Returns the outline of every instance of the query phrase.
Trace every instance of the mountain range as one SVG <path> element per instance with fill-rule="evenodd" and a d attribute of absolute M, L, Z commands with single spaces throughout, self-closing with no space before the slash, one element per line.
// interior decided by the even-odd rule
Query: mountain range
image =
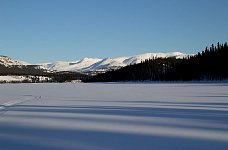
<path fill-rule="evenodd" d="M 67 71 L 69 72 L 90 73 L 105 72 L 109 70 L 116 69 L 123 67 L 128 65 L 137 64 L 147 59 L 158 58 L 168 58 L 172 57 L 179 58 L 187 57 L 188 55 L 183 53 L 177 52 L 171 52 L 169 53 L 149 53 L 141 54 L 133 56 L 128 56 L 113 58 L 108 57 L 103 59 L 97 58 L 84 58 L 80 60 L 76 61 L 58 61 L 50 63 L 31 64 L 24 61 L 15 60 L 7 56 L 0 55 L 0 66 L 4 67 L 5 69 L 8 68 L 16 67 L 21 68 L 25 66 L 32 66 L 38 69 L 46 70 L 48 72 L 63 72 Z"/>
<path fill-rule="evenodd" d="M 73 73 L 74 77 L 76 72 L 81 74 L 76 74 L 76 76 L 85 75 L 95 75 L 98 73 L 104 73 L 110 70 L 115 70 L 128 65 L 137 64 L 147 59 L 158 58 L 168 58 L 172 57 L 177 58 L 183 58 L 189 56 L 183 53 L 177 52 L 171 52 L 169 53 L 149 53 L 141 54 L 133 56 L 128 56 L 113 58 L 108 57 L 103 59 L 97 58 L 84 58 L 80 60 L 76 61 L 58 61 L 50 63 L 33 64 L 23 61 L 16 60 L 11 58 L 7 56 L 0 55 L 0 82 L 4 81 L 5 82 L 10 82 L 14 81 L 16 82 L 23 81 L 27 82 L 27 81 L 31 82 L 34 78 L 34 76 L 45 76 L 49 73 L 59 73 L 64 72 Z M 50 79 L 39 77 L 39 81 L 46 80 Z"/>
<path fill-rule="evenodd" d="M 111 69 L 118 69 L 118 68 L 133 64 L 137 64 L 147 59 L 158 58 L 167 58 L 171 57 L 180 58 L 186 57 L 189 55 L 179 52 L 172 52 L 168 53 L 149 53 L 141 54 L 133 56 L 112 58 L 108 57 L 103 59 L 97 58 L 84 58 L 78 61 L 74 61 L 70 62 L 66 61 L 58 61 L 51 63 L 46 63 L 38 64 L 43 66 L 49 70 L 60 72 L 61 71 L 71 71 L 84 73 L 93 72 L 104 72 Z"/>

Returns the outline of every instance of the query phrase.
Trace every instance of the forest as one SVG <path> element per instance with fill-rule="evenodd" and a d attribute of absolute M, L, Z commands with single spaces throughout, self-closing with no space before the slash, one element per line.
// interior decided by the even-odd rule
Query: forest
<path fill-rule="evenodd" d="M 140 62 L 142 63 L 127 66 L 119 69 L 110 71 L 102 74 L 99 74 L 88 79 L 84 82 L 107 82 L 130 81 L 181 81 L 204 80 L 223 80 L 228 78 L 228 47 L 227 43 L 222 44 L 218 43 L 216 46 L 212 44 L 210 47 L 206 47 L 205 50 L 195 55 L 192 55 L 182 59 L 170 58 L 154 58 L 147 60 Z"/>
<path fill-rule="evenodd" d="M 37 83 L 42 82 L 40 83 L 47 82 L 57 82 L 55 83 L 69 82 L 73 80 L 84 80 L 88 79 L 88 75 L 83 74 L 76 72 L 48 72 L 47 70 L 43 69 L 36 65 L 24 65 L 20 66 L 16 65 L 10 66 L 5 66 L 1 64 L 0 65 L 0 76 L 24 76 L 29 77 L 27 76 L 32 76 L 32 80 L 30 81 L 26 80 L 20 81 L 15 81 L 12 83 L 28 83 L 32 82 L 33 83 Z M 39 77 L 48 77 L 49 79 L 50 80 L 41 81 L 40 82 Z M 0 83 L 6 83 L 5 81 L 1 81 Z"/>

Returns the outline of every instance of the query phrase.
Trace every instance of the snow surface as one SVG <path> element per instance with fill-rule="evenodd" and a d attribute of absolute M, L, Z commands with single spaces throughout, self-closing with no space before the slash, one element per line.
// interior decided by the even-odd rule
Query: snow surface
<path fill-rule="evenodd" d="M 24 80 L 31 81 L 33 80 L 31 79 L 35 77 L 31 75 L 27 76 L 13 76 L 9 75 L 7 76 L 0 76 L 0 82 L 23 82 Z M 39 81 L 44 81 L 51 80 L 51 78 L 43 76 L 39 76 L 35 78 L 39 78 Z"/>
<path fill-rule="evenodd" d="M 0 81 L 12 82 L 13 81 L 22 81 L 26 79 L 26 77 L 22 76 L 0 76 Z"/>
<path fill-rule="evenodd" d="M 200 150 L 228 150 L 228 83 L 204 84 L 132 84 L 109 83 L 103 84 L 99 83 L 89 84 L 83 83 L 73 84 L 64 84 L 4 84 L 0 85 L 0 148 L 4 150 L 13 150 L 17 149 L 24 150 L 48 150 L 52 149 L 65 150 L 148 150 L 152 149 L 159 150 L 191 150 L 195 149 Z"/>

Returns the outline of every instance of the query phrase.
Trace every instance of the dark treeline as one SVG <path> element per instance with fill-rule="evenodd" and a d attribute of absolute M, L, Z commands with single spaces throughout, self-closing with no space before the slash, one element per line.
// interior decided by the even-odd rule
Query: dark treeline
<path fill-rule="evenodd" d="M 43 69 L 36 65 L 19 65 L 7 66 L 0 64 L 0 76 L 5 76 L 9 75 L 16 76 L 24 76 L 28 77 L 29 76 L 33 76 L 31 81 L 25 80 L 26 81 L 21 81 L 26 83 L 29 82 L 35 83 L 42 82 L 69 82 L 73 80 L 87 80 L 88 78 L 88 76 L 87 75 L 75 72 L 47 72 L 47 70 Z M 46 81 L 41 81 L 40 82 L 39 77 L 49 77 L 50 79 Z M 18 82 L 20 82 L 19 80 Z"/>
<path fill-rule="evenodd" d="M 59 83 L 64 82 L 71 82 L 73 80 L 88 80 L 89 76 L 87 75 L 76 72 L 69 72 L 65 71 L 67 72 L 62 72 L 50 73 L 48 76 L 53 79 L 51 80 L 54 82 L 61 82 Z"/>
<path fill-rule="evenodd" d="M 47 73 L 44 69 L 40 69 L 37 65 L 24 65 L 20 66 L 22 65 L 5 66 L 1 64 L 0 65 L 0 75 L 36 75 L 43 76 L 47 75 Z"/>
<path fill-rule="evenodd" d="M 215 47 L 213 44 L 210 48 L 207 48 L 202 52 L 192 56 L 187 56 L 189 57 L 181 59 L 171 58 L 155 58 L 143 61 L 139 64 L 132 65 L 124 67 L 118 70 L 112 71 L 107 72 L 103 74 L 99 74 L 85 81 L 88 82 L 105 82 L 128 81 L 143 81 L 147 80 L 154 81 L 180 81 L 203 80 L 222 80 L 228 78 L 228 48 L 227 43 L 223 44 L 218 43 Z"/>

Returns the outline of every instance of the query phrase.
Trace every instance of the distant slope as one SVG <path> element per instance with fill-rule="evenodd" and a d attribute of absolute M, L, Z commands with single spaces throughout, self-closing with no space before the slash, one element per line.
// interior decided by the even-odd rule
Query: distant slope
<path fill-rule="evenodd" d="M 110 70 L 114 70 L 127 66 L 131 64 L 137 64 L 147 59 L 158 58 L 182 58 L 187 56 L 189 55 L 178 52 L 174 52 L 170 53 L 147 53 L 128 57 L 124 57 L 110 58 L 110 57 L 102 59 L 96 58 L 84 58 L 78 61 L 66 62 L 68 61 L 57 61 L 53 63 L 44 63 L 40 64 L 32 65 L 26 62 L 22 61 L 15 60 L 7 56 L 0 55 L 0 75 L 44 75 L 49 72 L 49 73 L 54 72 L 70 72 L 92 74 L 102 73 Z"/>
<path fill-rule="evenodd" d="M 0 75 L 42 75 L 46 74 L 47 69 L 46 71 L 43 67 L 44 66 L 34 65 L 28 65 L 28 63 L 22 61 L 18 61 L 11 58 L 7 56 L 0 55 Z"/>
<path fill-rule="evenodd" d="M 84 69 L 82 68 L 86 68 L 97 62 L 101 61 L 101 59 L 95 58 L 85 58 L 79 61 L 71 62 L 62 61 L 58 61 L 51 63 L 44 63 L 39 65 L 42 65 L 48 69 L 51 70 L 60 72 L 61 71 L 67 71 L 82 72 L 80 71 Z"/>
<path fill-rule="evenodd" d="M 124 57 L 110 58 L 110 57 L 102 59 L 96 58 L 85 58 L 79 61 L 73 62 L 57 61 L 53 63 L 45 63 L 40 65 L 42 65 L 48 69 L 58 71 L 67 71 L 84 72 L 84 73 L 88 72 L 101 71 L 105 71 L 122 67 L 132 64 L 137 64 L 141 62 L 141 61 L 145 61 L 146 59 L 159 58 L 180 58 L 187 57 L 188 55 L 183 53 L 177 52 L 172 52 L 168 53 L 148 53 L 132 56 L 128 57 Z"/>
<path fill-rule="evenodd" d="M 22 64 L 24 63 L 14 60 L 7 56 L 0 55 L 0 64 L 6 66 L 20 65 L 24 65 Z"/>

